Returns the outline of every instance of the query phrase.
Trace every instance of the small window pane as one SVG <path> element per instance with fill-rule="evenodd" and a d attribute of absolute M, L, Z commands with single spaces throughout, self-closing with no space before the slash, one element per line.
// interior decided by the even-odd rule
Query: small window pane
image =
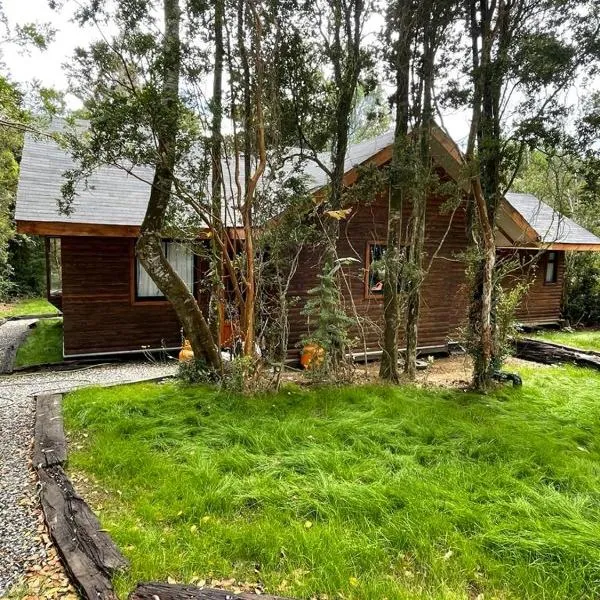
<path fill-rule="evenodd" d="M 136 260 L 137 266 L 137 296 L 143 298 L 160 298 L 163 296 L 161 292 L 139 261 L 140 260 Z"/>
<path fill-rule="evenodd" d="M 556 252 L 549 252 L 547 256 L 545 279 L 545 283 L 555 283 L 557 280 L 557 275 Z"/>
<path fill-rule="evenodd" d="M 193 290 L 194 273 L 193 266 L 193 255 L 189 245 L 173 242 L 169 242 L 167 248 L 167 259 L 175 271 L 186 284 L 189 290 Z"/>
<path fill-rule="evenodd" d="M 383 294 L 383 290 L 385 275 L 385 252 L 386 246 L 382 244 L 369 244 L 369 263 L 368 286 L 368 290 L 370 294 L 375 295 Z"/>
<path fill-rule="evenodd" d="M 50 272 L 50 295 L 58 295 L 62 293 L 62 275 L 61 252 L 61 238 L 50 238 L 49 241 L 48 251 L 49 253 L 48 260 Z"/>

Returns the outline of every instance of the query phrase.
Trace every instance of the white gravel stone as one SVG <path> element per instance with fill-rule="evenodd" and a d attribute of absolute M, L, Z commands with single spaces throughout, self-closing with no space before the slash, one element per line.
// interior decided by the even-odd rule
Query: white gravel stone
<path fill-rule="evenodd" d="M 17 320 L 11 320 L 6 322 L 0 326 L 0 374 L 6 373 L 10 373 L 12 370 L 17 349 L 26 337 L 29 332 L 29 328 L 36 322 L 36 319 L 21 319 Z"/>
<path fill-rule="evenodd" d="M 117 364 L 83 368 L 71 371 L 55 371 L 16 375 L 0 376 L 0 598 L 22 573 L 27 562 L 41 552 L 36 534 L 35 508 L 30 501 L 36 491 L 29 478 L 29 464 L 33 432 L 34 412 L 34 395 L 45 392 L 59 393 L 87 386 L 123 383 L 174 375 L 178 366 L 174 361 L 167 364 L 146 362 Z M 0 327 L 1 332 L 8 323 Z"/>

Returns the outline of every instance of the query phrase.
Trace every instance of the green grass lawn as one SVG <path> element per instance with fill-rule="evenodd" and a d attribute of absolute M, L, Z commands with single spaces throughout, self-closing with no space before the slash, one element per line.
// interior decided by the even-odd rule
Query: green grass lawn
<path fill-rule="evenodd" d="M 12 303 L 6 304 L 0 304 L 0 318 L 34 315 L 42 315 L 58 314 L 59 311 L 44 298 L 25 298 Z"/>
<path fill-rule="evenodd" d="M 550 330 L 538 332 L 531 337 L 538 339 L 587 350 L 591 350 L 600 351 L 600 330 L 586 330 L 570 332 L 568 331 L 553 331 Z"/>
<path fill-rule="evenodd" d="M 140 384 L 107 389 L 88 388 L 65 397 L 66 424 L 71 440 L 69 469 L 93 481 L 94 503 L 102 522 L 131 562 L 131 570 L 116 581 L 123 598 L 137 581 L 174 579 L 181 582 L 230 577 L 239 581 L 264 582 L 267 592 L 300 598 L 389 599 L 582 599 L 600 596 L 600 374 L 572 367 L 522 369 L 525 385 L 520 389 L 505 388 L 484 397 L 458 391 L 379 386 L 312 390 L 288 389 L 277 395 L 248 398 L 227 395 L 209 388 L 162 384 Z"/>
<path fill-rule="evenodd" d="M 36 326 L 27 337 L 25 341 L 18 350 L 15 360 L 15 367 L 24 367 L 52 363 L 63 362 L 63 324 L 62 319 L 45 319 L 38 321 Z"/>

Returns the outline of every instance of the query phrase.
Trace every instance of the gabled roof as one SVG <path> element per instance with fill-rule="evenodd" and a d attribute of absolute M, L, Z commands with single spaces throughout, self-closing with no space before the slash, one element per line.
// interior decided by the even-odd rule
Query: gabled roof
<path fill-rule="evenodd" d="M 68 216 L 59 210 L 64 172 L 75 166 L 70 155 L 51 138 L 26 134 L 24 144 L 15 215 L 19 231 L 44 235 L 113 235 L 136 236 L 144 217 L 154 170 L 149 167 L 136 167 L 130 171 L 113 166 L 103 166 L 90 177 L 86 185 L 79 185 Z M 391 159 L 394 133 L 389 131 L 374 138 L 349 146 L 345 162 L 345 184 L 350 185 L 357 179 L 359 166 L 368 163 L 383 165 Z M 327 184 L 327 175 L 314 160 L 306 160 L 299 165 L 299 160 L 295 158 L 285 162 L 285 166 L 279 169 L 285 175 L 300 175 L 305 179 L 309 190 L 316 192 Z M 239 212 L 235 209 L 237 188 L 235 184 L 234 167 L 231 161 L 223 160 L 224 193 L 222 221 L 228 226 L 239 226 Z M 432 140 L 432 155 L 452 176 L 456 176 L 458 150 L 452 141 L 436 127 Z M 65 128 L 65 122 L 57 118 L 51 125 L 50 131 L 59 132 Z M 326 167 L 332 166 L 330 154 L 325 152 L 317 156 Z M 88 124 L 83 121 L 77 123 L 77 129 L 84 130 Z M 299 149 L 290 149 L 290 155 L 297 156 Z M 243 156 L 239 169 L 243 173 Z"/>
<path fill-rule="evenodd" d="M 498 217 L 498 226 L 497 243 L 499 247 L 539 247 L 557 250 L 589 250 L 600 251 L 600 238 L 579 225 L 569 218 L 565 216 L 531 194 L 509 192 L 505 196 L 505 200 L 501 205 Z"/>
<path fill-rule="evenodd" d="M 19 231 L 44 235 L 99 235 L 136 236 L 145 214 L 154 172 L 152 167 L 135 167 L 129 171 L 113 166 L 100 167 L 89 179 L 87 186 L 80 186 L 72 204 L 72 212 L 67 216 L 59 210 L 64 172 L 74 167 L 73 159 L 52 138 L 27 134 L 24 142 L 15 214 Z M 539 247 L 570 250 L 600 250 L 600 239 L 574 222 L 531 195 L 508 193 L 501 205 L 498 216 L 497 243 L 498 247 Z M 350 146 L 346 154 L 344 183 L 349 186 L 356 181 L 359 166 L 370 163 L 380 166 L 391 160 L 394 137 L 393 130 L 373 138 Z M 433 127 L 431 152 L 435 160 L 457 181 L 461 180 L 462 156 L 456 144 L 438 127 Z M 316 192 L 327 184 L 327 175 L 315 161 L 307 160 L 299 167 L 295 159 L 286 162 L 285 172 L 303 175 L 310 190 Z M 238 215 L 236 210 L 233 165 L 225 159 L 223 166 L 225 195 L 222 218 L 226 226 L 239 226 Z M 317 158 L 328 167 L 331 163 L 330 153 L 322 153 Z M 50 131 L 59 131 L 66 125 L 58 119 L 51 126 Z M 76 127 L 85 130 L 86 122 L 79 122 Z M 297 149 L 290 154 L 298 155 Z"/>

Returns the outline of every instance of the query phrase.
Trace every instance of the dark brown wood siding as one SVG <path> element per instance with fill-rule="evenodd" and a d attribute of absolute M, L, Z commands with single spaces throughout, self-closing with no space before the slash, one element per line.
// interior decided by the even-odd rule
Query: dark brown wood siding
<path fill-rule="evenodd" d="M 466 298 L 464 264 L 458 255 L 467 247 L 466 228 L 466 212 L 464 202 L 452 213 L 444 209 L 444 198 L 434 197 L 428 201 L 426 229 L 426 265 L 432 260 L 432 265 L 424 284 L 421 314 L 419 324 L 419 346 L 423 348 L 442 346 L 450 339 L 456 339 L 458 326 L 462 324 L 466 313 Z M 357 339 L 354 344 L 355 350 L 379 350 L 383 320 L 383 297 L 368 297 L 365 288 L 365 268 L 367 244 L 374 241 L 385 242 L 388 207 L 387 194 L 383 194 L 371 205 L 358 207 L 348 220 L 341 223 L 338 253 L 339 257 L 352 257 L 360 261 L 345 269 L 348 284 L 344 290 L 344 300 L 349 314 L 358 314 L 360 324 L 355 327 L 353 332 Z M 302 255 L 300 267 L 292 282 L 289 294 L 291 298 L 299 298 L 290 311 L 290 349 L 294 349 L 310 327 L 301 312 L 308 298 L 307 291 L 317 285 L 318 279 L 320 254 L 306 250 Z M 405 226 L 409 219 L 410 207 L 406 206 L 403 218 Z"/>
<path fill-rule="evenodd" d="M 135 240 L 128 238 L 96 237 L 63 237 L 61 250 L 62 258 L 62 278 L 65 356 L 71 355 L 118 352 L 148 348 L 180 347 L 180 324 L 170 304 L 164 301 L 137 303 L 132 297 L 133 273 L 133 247 Z"/>
<path fill-rule="evenodd" d="M 520 322 L 533 324 L 537 323 L 556 322 L 561 318 L 561 314 L 564 280 L 565 252 L 556 250 L 557 266 L 556 282 L 546 284 L 545 279 L 547 252 L 519 251 L 525 264 L 532 263 L 532 268 L 529 276 L 530 286 L 526 296 L 520 305 L 516 313 L 516 317 Z"/>
<path fill-rule="evenodd" d="M 62 237 L 62 277 L 65 348 L 65 355 L 139 351 L 145 348 L 178 347 L 180 343 L 180 326 L 174 311 L 167 302 L 135 302 L 132 295 L 133 277 L 133 239 L 105 237 Z M 432 263 L 424 284 L 418 343 L 421 348 L 444 346 L 448 340 L 458 338 L 457 330 L 466 320 L 467 295 L 463 263 L 459 255 L 467 248 L 465 205 L 460 205 L 453 214 L 443 209 L 443 198 L 431 198 L 428 204 L 426 234 L 426 264 Z M 357 208 L 348 220 L 342 221 L 338 251 L 339 257 L 354 257 L 359 262 L 345 269 L 347 285 L 344 291 L 344 300 L 348 314 L 358 314 L 359 324 L 353 330 L 355 350 L 379 350 L 383 323 L 382 298 L 369 296 L 365 292 L 365 268 L 367 244 L 375 241 L 384 242 L 386 236 L 387 198 L 383 195 L 370 205 Z M 528 323 L 559 320 L 564 276 L 564 252 L 558 252 L 557 283 L 544 284 L 545 258 L 539 258 L 530 291 L 518 310 L 517 318 Z M 303 252 L 300 265 L 288 293 L 293 302 L 290 312 L 290 355 L 298 355 L 297 345 L 310 326 L 301 312 L 308 298 L 308 291 L 317 285 L 321 252 L 308 250 Z M 406 226 L 409 216 L 409 206 L 403 217 Z M 206 296 L 200 300 L 205 311 Z M 197 266 L 197 279 L 202 268 Z"/>

